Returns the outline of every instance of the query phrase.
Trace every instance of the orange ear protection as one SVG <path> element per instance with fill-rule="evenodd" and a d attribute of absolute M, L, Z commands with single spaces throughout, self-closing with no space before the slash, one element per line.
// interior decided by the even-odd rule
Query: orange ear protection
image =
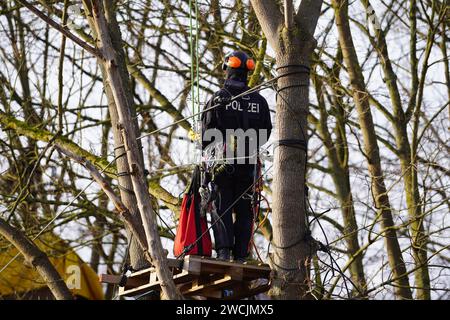
<path fill-rule="evenodd" d="M 255 64 L 254 60 L 248 57 L 245 53 L 237 51 L 232 53 L 225 58 L 225 61 L 222 66 L 223 70 L 225 70 L 229 67 L 235 69 L 244 69 L 244 68 L 249 71 L 254 70 L 255 66 Z"/>

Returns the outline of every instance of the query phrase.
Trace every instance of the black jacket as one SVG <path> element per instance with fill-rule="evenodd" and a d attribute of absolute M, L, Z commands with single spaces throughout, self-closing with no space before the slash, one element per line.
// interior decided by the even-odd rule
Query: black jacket
<path fill-rule="evenodd" d="M 219 129 L 222 134 L 225 143 L 226 140 L 226 129 L 241 129 L 245 131 L 249 129 L 255 129 L 258 134 L 260 129 L 265 129 L 267 133 L 266 139 L 258 139 L 257 144 L 258 148 L 268 141 L 271 133 L 272 127 L 270 112 L 266 99 L 257 92 L 254 92 L 231 101 L 231 98 L 249 89 L 247 86 L 242 83 L 231 80 L 227 80 L 223 88 L 214 94 L 207 104 L 205 110 L 219 104 L 219 106 L 202 114 L 202 146 L 204 148 L 215 141 L 206 141 L 203 139 L 206 129 Z M 255 150 L 251 151 L 247 145 L 246 156 L 254 154 Z"/>

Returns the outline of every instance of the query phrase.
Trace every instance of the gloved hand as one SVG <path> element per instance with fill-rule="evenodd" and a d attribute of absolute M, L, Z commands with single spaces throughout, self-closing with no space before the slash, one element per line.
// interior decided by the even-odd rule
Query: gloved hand
<path fill-rule="evenodd" d="M 218 95 L 220 96 L 216 96 L 213 101 L 214 101 L 215 104 L 226 104 L 230 102 L 231 100 L 231 96 L 222 96 Z"/>

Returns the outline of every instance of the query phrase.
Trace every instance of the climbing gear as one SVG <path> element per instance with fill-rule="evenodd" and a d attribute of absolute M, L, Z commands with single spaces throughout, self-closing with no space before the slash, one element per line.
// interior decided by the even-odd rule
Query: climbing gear
<path fill-rule="evenodd" d="M 208 256 L 211 256 L 212 250 L 212 245 L 210 236 L 208 231 L 206 217 L 200 215 L 200 207 L 201 197 L 198 191 L 200 186 L 200 170 L 197 165 L 194 170 L 189 188 L 183 197 L 181 208 L 179 224 L 177 228 L 174 244 L 174 255 L 179 256 L 184 254 Z"/>
<path fill-rule="evenodd" d="M 247 246 L 247 255 L 250 253 L 252 244 L 254 244 L 253 239 L 254 235 L 256 231 L 259 226 L 259 218 L 260 206 L 262 194 L 263 187 L 262 170 L 262 165 L 259 157 L 257 157 L 257 162 L 254 169 L 253 178 L 252 189 L 249 193 L 245 195 L 251 202 L 251 208 L 253 216 L 250 233 L 250 240 Z M 241 260 L 245 262 L 245 257 L 235 257 L 237 261 Z"/>
<path fill-rule="evenodd" d="M 200 140 L 200 134 L 194 130 L 192 129 L 188 132 L 188 136 L 191 141 L 196 141 Z"/>
<path fill-rule="evenodd" d="M 211 178 L 206 165 L 201 168 L 201 185 L 199 188 L 199 192 L 201 199 L 200 216 L 205 218 L 207 213 L 209 213 L 211 217 L 211 221 L 215 224 L 217 224 L 217 228 L 220 228 L 225 233 L 225 226 L 222 221 L 217 212 L 216 199 L 220 202 L 220 198 L 218 199 L 218 193 L 217 186 Z"/>
<path fill-rule="evenodd" d="M 202 170 L 203 177 L 202 180 L 202 186 L 207 186 L 209 182 L 217 181 L 218 177 L 222 176 L 225 173 L 230 174 L 234 173 L 235 167 L 227 163 L 228 159 L 224 158 L 224 156 L 226 153 L 226 143 L 217 143 L 209 146 L 203 151 L 204 159 Z"/>
<path fill-rule="evenodd" d="M 208 207 L 209 201 L 209 200 L 211 196 L 211 192 L 210 192 L 208 187 L 206 186 L 202 186 L 199 188 L 199 192 L 201 199 L 200 207 L 201 205 L 200 216 L 205 218 Z"/>
<path fill-rule="evenodd" d="M 222 68 L 225 72 L 228 68 L 235 69 L 242 69 L 248 71 L 252 71 L 255 67 L 255 63 L 253 59 L 251 58 L 245 53 L 241 51 L 234 51 L 226 56 Z"/>

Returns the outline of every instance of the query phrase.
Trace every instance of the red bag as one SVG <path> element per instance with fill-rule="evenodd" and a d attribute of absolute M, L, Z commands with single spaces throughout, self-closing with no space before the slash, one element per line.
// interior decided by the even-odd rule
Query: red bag
<path fill-rule="evenodd" d="M 183 197 L 181 208 L 179 223 L 177 228 L 176 235 L 174 242 L 174 254 L 177 258 L 180 254 L 192 255 L 211 256 L 212 252 L 212 244 L 210 235 L 208 230 L 206 217 L 200 217 L 200 204 L 201 198 L 198 192 L 200 184 L 200 170 L 198 165 L 194 170 L 190 187 L 187 192 Z M 184 252 L 185 248 L 194 245 L 188 252 Z"/>

